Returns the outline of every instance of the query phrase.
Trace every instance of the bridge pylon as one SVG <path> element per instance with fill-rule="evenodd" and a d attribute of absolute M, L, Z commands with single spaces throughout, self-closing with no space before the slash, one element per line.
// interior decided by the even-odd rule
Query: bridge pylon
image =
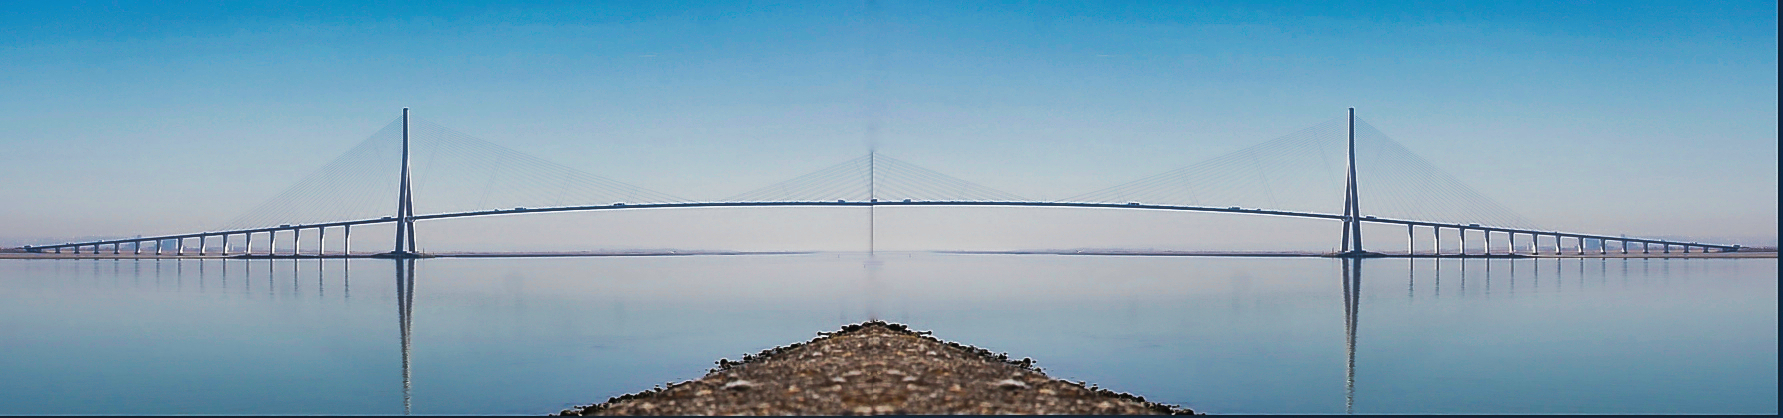
<path fill-rule="evenodd" d="M 1361 219 L 1357 187 L 1354 108 L 1350 107 L 1348 111 L 1348 162 L 1345 197 L 1341 251 L 1330 256 L 1344 258 L 1357 258 L 1380 257 L 1384 255 L 1378 253 L 1365 251 L 1362 244 Z"/>
<path fill-rule="evenodd" d="M 402 117 L 402 137 L 400 171 L 400 180 L 396 221 L 396 239 L 393 251 L 374 255 L 373 257 L 401 259 L 423 258 L 429 256 L 416 251 L 415 246 L 410 167 L 410 136 L 409 109 L 404 107 Z"/>

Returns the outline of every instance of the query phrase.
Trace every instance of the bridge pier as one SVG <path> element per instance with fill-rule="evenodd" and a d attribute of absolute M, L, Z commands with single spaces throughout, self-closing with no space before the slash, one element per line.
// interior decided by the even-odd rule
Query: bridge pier
<path fill-rule="evenodd" d="M 1620 253 L 1623 254 L 1628 254 L 1628 241 L 1626 240 L 1621 240 L 1620 242 L 1621 246 L 1621 250 Z"/>
<path fill-rule="evenodd" d="M 207 247 L 208 235 L 201 235 L 198 250 L 198 254 L 202 256 L 207 254 Z"/>
<path fill-rule="evenodd" d="M 1408 251 L 1407 255 L 1415 255 L 1415 242 L 1413 234 L 1414 232 L 1414 228 L 1411 224 L 1407 224 Z"/>
<path fill-rule="evenodd" d="M 279 231 L 275 229 L 268 231 L 268 256 L 272 256 L 276 255 L 276 233 Z"/>
<path fill-rule="evenodd" d="M 244 254 L 251 255 L 253 254 L 252 247 L 252 232 L 244 233 Z"/>
<path fill-rule="evenodd" d="M 1432 255 L 1441 255 L 1440 227 L 1436 226 L 1433 226 L 1433 251 Z"/>
<path fill-rule="evenodd" d="M 351 225 L 343 225 L 343 246 L 342 255 L 345 256 L 350 255 L 350 237 Z"/>
<path fill-rule="evenodd" d="M 229 256 L 229 240 L 230 234 L 226 233 L 221 236 L 221 244 L 220 255 L 225 256 Z"/>
<path fill-rule="evenodd" d="M 132 241 L 133 247 L 133 254 L 137 254 L 137 255 L 141 254 L 142 241 Z"/>
<path fill-rule="evenodd" d="M 1466 255 L 1467 253 L 1466 242 L 1467 244 L 1466 236 L 1467 228 L 1458 228 L 1458 237 L 1459 241 L 1458 246 L 1458 255 Z"/>
<path fill-rule="evenodd" d="M 1482 230 L 1482 255 L 1490 255 L 1491 246 L 1491 242 L 1490 238 L 1491 230 Z"/>
<path fill-rule="evenodd" d="M 1576 237 L 1575 243 L 1576 245 L 1577 255 L 1583 255 L 1586 253 L 1585 248 L 1585 243 L 1586 239 L 1583 237 Z"/>
<path fill-rule="evenodd" d="M 1670 250 L 1671 244 L 1667 243 L 1662 243 L 1662 253 L 1669 254 Z"/>
<path fill-rule="evenodd" d="M 318 244 L 317 246 L 318 256 L 322 256 L 326 255 L 326 226 L 322 227 L 318 227 Z"/>
<path fill-rule="evenodd" d="M 1515 255 L 1515 244 L 1514 239 L 1515 233 L 1507 231 L 1506 246 L 1506 255 Z"/>
<path fill-rule="evenodd" d="M 300 247 L 301 239 L 301 228 L 292 228 L 293 236 L 293 257 L 301 255 Z"/>
<path fill-rule="evenodd" d="M 1599 255 L 1607 254 L 1607 243 L 1604 239 L 1599 239 Z"/>

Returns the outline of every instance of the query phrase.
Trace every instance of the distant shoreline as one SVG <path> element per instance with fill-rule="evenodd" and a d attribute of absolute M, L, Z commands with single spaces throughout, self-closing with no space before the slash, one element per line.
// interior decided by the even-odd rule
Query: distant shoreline
<path fill-rule="evenodd" d="M 1680 252 L 1643 254 L 1639 253 L 1622 254 L 1614 252 L 1606 254 L 1542 254 L 1538 255 L 1522 254 L 1444 254 L 1440 255 L 1391 253 L 1380 254 L 1377 258 L 1510 259 L 1581 258 L 1626 258 L 1649 259 L 1684 258 L 1777 258 L 1778 252 L 1774 249 L 1743 249 L 1737 252 L 1702 252 L 1684 253 Z M 1055 255 L 1078 256 L 1129 256 L 1152 257 L 1240 257 L 1285 258 L 1330 257 L 1331 253 L 1315 252 L 1280 252 L 1196 251 L 1134 251 L 1112 250 L 1023 250 L 1019 251 L 936 251 L 943 254 L 992 255 Z"/>
<path fill-rule="evenodd" d="M 1735 252 L 1650 253 L 1564 254 L 1442 254 L 1444 255 L 1383 253 L 1378 258 L 1502 259 L 1592 258 L 1649 259 L 1675 259 L 1778 258 L 1776 248 L 1750 248 Z M 1210 257 L 1291 258 L 1330 257 L 1330 253 L 1298 251 L 1153 251 L 1105 250 L 1021 250 L 999 251 L 927 251 L 934 254 L 975 255 L 1038 255 L 1148 257 Z M 428 254 L 432 258 L 552 258 L 575 257 L 651 257 L 795 255 L 851 252 L 797 251 L 706 251 L 653 250 L 645 251 L 507 252 L 445 252 Z M 31 253 L 16 249 L 2 249 L 0 259 L 185 259 L 300 260 L 378 258 L 372 253 L 313 255 L 232 255 L 206 254 L 164 255 L 120 253 Z"/>

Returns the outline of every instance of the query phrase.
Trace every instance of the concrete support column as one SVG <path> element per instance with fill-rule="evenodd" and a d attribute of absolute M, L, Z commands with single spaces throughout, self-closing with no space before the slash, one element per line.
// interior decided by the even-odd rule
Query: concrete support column
<path fill-rule="evenodd" d="M 141 254 L 142 241 L 134 241 L 133 244 L 133 254 Z"/>
<path fill-rule="evenodd" d="M 198 250 L 199 255 L 206 255 L 207 251 L 207 247 L 208 235 L 203 235 L 199 237 L 200 239 Z"/>
<path fill-rule="evenodd" d="M 1599 239 L 1600 248 L 1599 254 L 1607 254 L 1607 241 L 1603 240 L 1604 239 Z"/>
<path fill-rule="evenodd" d="M 351 225 L 343 225 L 343 245 L 342 256 L 350 255 L 350 237 Z"/>
<path fill-rule="evenodd" d="M 1670 254 L 1670 247 L 1671 245 L 1668 243 L 1664 243 L 1663 245 L 1662 243 L 1662 253 Z"/>
<path fill-rule="evenodd" d="M 276 233 L 279 231 L 275 229 L 268 231 L 268 256 L 276 255 Z"/>
<path fill-rule="evenodd" d="M 1413 235 L 1414 231 L 1413 226 L 1408 224 L 1407 226 L 1408 250 L 1408 255 L 1415 255 L 1415 241 Z"/>
<path fill-rule="evenodd" d="M 1459 228 L 1458 231 L 1459 244 L 1458 245 L 1458 254 L 1466 255 L 1466 228 Z"/>
<path fill-rule="evenodd" d="M 244 233 L 244 254 L 252 255 L 252 232 L 247 232 L 249 233 Z"/>
<path fill-rule="evenodd" d="M 301 254 L 300 250 L 301 234 L 301 228 L 293 228 L 293 257 Z"/>
<path fill-rule="evenodd" d="M 1628 254 L 1628 241 L 1624 240 L 1623 240 L 1619 242 L 1621 243 L 1621 249 L 1620 253 L 1623 254 Z"/>
<path fill-rule="evenodd" d="M 184 238 L 176 238 L 174 246 L 175 248 L 175 256 L 183 256 L 184 244 Z"/>
<path fill-rule="evenodd" d="M 317 255 L 321 256 L 325 255 L 326 249 L 326 241 L 325 237 L 326 227 L 318 227 L 318 242 Z"/>
<path fill-rule="evenodd" d="M 1578 255 L 1585 255 L 1585 238 L 1581 237 L 1576 237 L 1576 247 Z"/>
<path fill-rule="evenodd" d="M 219 254 L 225 256 L 229 255 L 229 240 L 230 234 L 226 233 L 222 235 L 222 247 Z"/>
<path fill-rule="evenodd" d="M 81 254 L 81 249 L 79 245 L 75 245 L 73 248 L 73 254 Z"/>
<path fill-rule="evenodd" d="M 111 253 L 115 254 L 113 255 L 120 254 L 120 249 L 121 243 L 113 243 L 113 252 Z"/>
<path fill-rule="evenodd" d="M 1645 254 L 1650 254 L 1650 249 L 1651 243 L 1647 242 L 1642 242 L 1642 253 Z"/>
<path fill-rule="evenodd" d="M 1482 230 L 1482 236 L 1483 234 L 1482 243 L 1482 254 L 1486 255 L 1490 255 L 1491 243 L 1490 238 L 1491 230 Z"/>
<path fill-rule="evenodd" d="M 1433 255 L 1440 255 L 1440 227 L 1433 226 Z"/>

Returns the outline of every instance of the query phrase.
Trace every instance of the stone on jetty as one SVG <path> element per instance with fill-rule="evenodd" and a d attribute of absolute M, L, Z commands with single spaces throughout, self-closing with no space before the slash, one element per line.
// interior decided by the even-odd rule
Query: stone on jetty
<path fill-rule="evenodd" d="M 744 356 L 740 363 L 721 358 L 705 377 L 643 392 L 615 397 L 604 403 L 563 410 L 559 415 L 796 415 L 968 414 L 1194 414 L 1192 410 L 1145 401 L 1143 397 L 1094 388 L 1048 377 L 1029 359 L 1013 360 L 980 348 L 945 342 L 898 324 L 875 321 L 845 326 L 840 332 L 821 333 L 817 339 Z"/>

